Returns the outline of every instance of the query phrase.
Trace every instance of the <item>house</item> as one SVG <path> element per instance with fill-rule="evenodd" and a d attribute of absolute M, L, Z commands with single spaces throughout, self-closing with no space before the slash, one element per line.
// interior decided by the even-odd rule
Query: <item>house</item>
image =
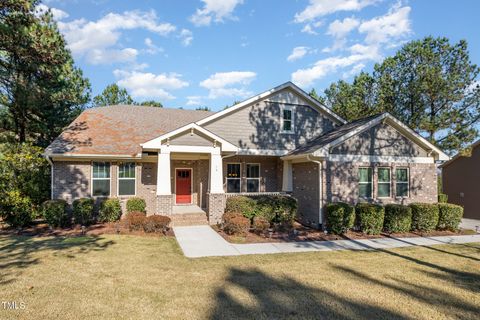
<path fill-rule="evenodd" d="M 87 109 L 46 149 L 46 155 L 52 165 L 52 198 L 62 198 L 69 202 L 80 197 L 118 197 L 123 201 L 134 195 L 146 199 L 148 214 L 176 215 L 186 204 L 204 210 L 210 224 L 218 223 L 223 213 L 227 197 L 240 194 L 256 195 L 289 193 L 299 201 L 299 220 L 306 224 L 318 227 L 324 222 L 323 208 L 325 203 L 336 201 L 358 202 L 367 201 L 386 203 L 437 202 L 437 178 L 435 161 L 449 160 L 448 156 L 398 120 L 386 113 L 349 123 L 303 91 L 290 81 L 217 113 L 209 112 L 135 106 L 112 106 Z"/>
<path fill-rule="evenodd" d="M 472 219 L 480 219 L 480 206 L 479 202 L 480 196 L 480 139 L 471 146 L 471 155 L 468 156 L 459 154 L 441 165 L 442 171 L 442 178 L 443 192 L 448 195 L 448 202 L 460 205 L 464 207 L 464 217 Z"/>

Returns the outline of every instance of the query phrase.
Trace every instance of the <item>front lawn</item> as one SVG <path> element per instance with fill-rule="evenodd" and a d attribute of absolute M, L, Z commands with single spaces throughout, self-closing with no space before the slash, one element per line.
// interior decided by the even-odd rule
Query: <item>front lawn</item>
<path fill-rule="evenodd" d="M 189 259 L 183 256 L 174 238 L 166 237 L 145 237 L 118 235 L 93 236 L 61 238 L 48 237 L 40 238 L 13 236 L 0 236 L 0 300 L 26 304 L 24 310 L 5 310 L 0 303 L 0 319 L 50 319 L 57 318 L 80 319 L 164 319 L 232 319 L 285 318 L 408 319 L 477 318 L 480 311 L 480 244 L 456 245 L 444 245 L 428 248 L 408 248 L 372 252 L 364 251 L 353 252 L 349 251 Z"/>

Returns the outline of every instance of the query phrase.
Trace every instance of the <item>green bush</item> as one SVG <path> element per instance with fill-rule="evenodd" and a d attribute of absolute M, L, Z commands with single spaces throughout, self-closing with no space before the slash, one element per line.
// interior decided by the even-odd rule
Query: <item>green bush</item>
<path fill-rule="evenodd" d="M 126 224 L 129 230 L 132 231 L 136 231 L 141 230 L 143 229 L 146 218 L 146 214 L 142 212 L 137 211 L 133 211 L 133 212 L 128 213 L 126 217 Z"/>
<path fill-rule="evenodd" d="M 385 232 L 394 233 L 406 232 L 410 231 L 412 222 L 412 210 L 410 207 L 398 204 L 387 204 L 385 207 L 385 213 L 384 224 L 383 228 Z"/>
<path fill-rule="evenodd" d="M 225 212 L 237 212 L 243 214 L 246 218 L 252 219 L 257 213 L 256 202 L 254 199 L 244 196 L 235 196 L 233 197 L 227 198 Z"/>
<path fill-rule="evenodd" d="M 455 231 L 459 229 L 459 225 L 463 216 L 464 209 L 461 206 L 452 204 L 444 203 L 438 203 L 439 213 L 439 219 L 438 223 L 437 228 L 441 230 L 448 230 Z"/>
<path fill-rule="evenodd" d="M 262 217 L 258 216 L 260 217 L 254 217 L 252 226 L 255 232 L 260 233 L 264 233 L 269 229 L 270 225 L 270 223 L 266 218 Z"/>
<path fill-rule="evenodd" d="M 438 195 L 438 202 L 441 203 L 447 203 L 448 201 L 448 195 L 440 193 Z"/>
<path fill-rule="evenodd" d="M 0 199 L 0 215 L 5 222 L 9 225 L 13 227 L 24 227 L 30 225 L 34 217 L 35 212 L 31 201 L 29 197 L 25 197 L 17 190 L 10 190 L 5 192 Z"/>
<path fill-rule="evenodd" d="M 168 216 L 158 215 L 152 215 L 145 218 L 144 217 L 143 228 L 146 233 L 164 232 L 167 230 L 169 223 L 170 225 L 171 220 Z"/>
<path fill-rule="evenodd" d="M 327 230 L 335 234 L 342 234 L 346 232 L 353 227 L 355 220 L 355 208 L 347 203 L 339 202 L 327 204 L 326 209 L 326 220 Z"/>
<path fill-rule="evenodd" d="M 99 211 L 98 221 L 103 222 L 113 222 L 119 220 L 122 214 L 120 200 L 116 198 L 109 198 L 111 199 L 107 199 L 101 203 L 101 207 Z"/>
<path fill-rule="evenodd" d="M 439 208 L 436 204 L 422 203 L 411 203 L 410 206 L 412 210 L 412 230 L 424 231 L 426 232 L 434 230 L 437 227 L 439 219 Z"/>
<path fill-rule="evenodd" d="M 384 221 L 385 210 L 382 206 L 374 204 L 364 203 L 359 203 L 355 208 L 357 220 L 358 225 L 361 231 L 366 234 L 380 234 L 382 230 Z"/>
<path fill-rule="evenodd" d="M 137 197 L 133 197 L 129 199 L 128 198 L 126 206 L 127 209 L 127 213 L 136 212 L 141 212 L 146 213 L 146 203 L 144 199 Z"/>
<path fill-rule="evenodd" d="M 67 208 L 67 202 L 64 200 L 46 200 L 42 205 L 42 212 L 43 216 L 47 223 L 49 225 L 53 227 L 65 227 L 69 225 L 71 221 L 69 216 L 66 210 Z"/>
<path fill-rule="evenodd" d="M 249 231 L 250 225 L 250 219 L 247 218 L 243 216 L 237 216 L 226 220 L 224 224 L 223 229 L 227 234 L 232 235 L 245 235 Z"/>
<path fill-rule="evenodd" d="M 296 217 L 297 213 L 297 201 L 295 198 L 288 196 L 261 196 L 255 198 L 256 204 L 256 216 L 261 216 L 267 219 L 271 223 L 280 223 L 286 226 L 291 225 L 294 221 Z"/>
<path fill-rule="evenodd" d="M 86 225 L 90 224 L 93 220 L 94 200 L 90 198 L 82 198 L 75 200 L 73 203 L 73 216 L 75 223 L 82 225 Z"/>

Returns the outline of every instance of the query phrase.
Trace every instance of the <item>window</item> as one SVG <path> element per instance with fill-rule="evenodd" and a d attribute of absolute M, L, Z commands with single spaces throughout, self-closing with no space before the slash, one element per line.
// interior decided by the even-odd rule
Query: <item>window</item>
<path fill-rule="evenodd" d="M 409 173 L 408 168 L 397 168 L 396 171 L 396 196 L 399 197 L 408 197 L 409 187 Z"/>
<path fill-rule="evenodd" d="M 106 162 L 93 162 L 92 188 L 92 192 L 93 196 L 110 196 L 110 163 Z"/>
<path fill-rule="evenodd" d="M 259 192 L 260 180 L 260 165 L 258 164 L 248 164 L 246 165 L 247 171 L 247 192 Z"/>
<path fill-rule="evenodd" d="M 378 197 L 381 198 L 387 198 L 391 196 L 391 175 L 390 168 L 378 168 Z"/>
<path fill-rule="evenodd" d="M 239 163 L 228 163 L 227 166 L 227 192 L 230 193 L 239 193 L 241 190 L 241 167 Z"/>
<path fill-rule="evenodd" d="M 362 198 L 372 198 L 372 168 L 359 168 L 359 197 Z"/>
<path fill-rule="evenodd" d="M 283 132 L 289 132 L 287 133 L 293 132 L 293 111 L 291 108 L 287 107 L 286 106 L 283 110 L 282 127 Z"/>
<path fill-rule="evenodd" d="M 118 195 L 122 196 L 135 195 L 136 189 L 136 167 L 134 162 L 123 163 L 119 164 L 118 185 Z"/>

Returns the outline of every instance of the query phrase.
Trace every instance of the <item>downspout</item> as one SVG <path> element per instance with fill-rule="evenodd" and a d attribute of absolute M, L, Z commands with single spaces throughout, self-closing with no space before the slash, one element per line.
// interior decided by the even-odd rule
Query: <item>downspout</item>
<path fill-rule="evenodd" d="M 53 171 L 54 173 L 53 168 L 53 163 L 49 156 L 45 154 L 46 155 L 44 155 L 51 168 L 51 184 L 50 182 L 51 186 L 51 199 L 53 199 Z"/>
<path fill-rule="evenodd" d="M 311 154 L 308 154 L 306 159 L 318 165 L 319 183 L 318 189 L 319 191 L 319 225 L 321 225 L 323 230 L 323 189 L 323 181 L 322 164 L 320 161 L 311 159 Z"/>

